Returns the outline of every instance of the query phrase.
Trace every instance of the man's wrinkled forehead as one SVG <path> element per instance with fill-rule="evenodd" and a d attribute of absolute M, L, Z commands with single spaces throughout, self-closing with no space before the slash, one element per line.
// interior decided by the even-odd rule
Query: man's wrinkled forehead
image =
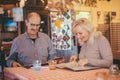
<path fill-rule="evenodd" d="M 40 18 L 40 15 L 38 13 L 32 12 L 33 13 L 29 13 L 27 17 L 28 21 L 30 18 L 37 17 L 35 18 Z"/>

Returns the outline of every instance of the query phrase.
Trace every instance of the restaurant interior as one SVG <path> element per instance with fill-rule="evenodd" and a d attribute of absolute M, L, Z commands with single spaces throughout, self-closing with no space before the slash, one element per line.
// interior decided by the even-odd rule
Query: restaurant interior
<path fill-rule="evenodd" d="M 0 80 L 120 80 L 120 73 L 117 78 L 115 77 L 111 77 L 108 79 L 104 78 L 108 75 L 108 70 L 104 69 L 98 70 L 99 71 L 87 72 L 83 72 L 83 74 L 80 72 L 76 73 L 76 71 L 73 71 L 74 73 L 67 71 L 66 70 L 62 72 L 62 70 L 52 70 L 55 72 L 50 72 L 50 71 L 45 68 L 47 67 L 40 69 L 41 73 L 36 72 L 32 70 L 32 69 L 28 71 L 28 70 L 20 68 L 10 69 L 2 69 L 6 66 L 4 62 L 7 58 L 10 52 L 12 41 L 18 36 L 22 34 L 26 31 L 26 29 L 24 21 L 27 16 L 27 14 L 34 11 L 39 13 L 41 17 L 41 26 L 39 29 L 39 31 L 44 33 L 48 35 L 51 39 L 53 43 L 53 47 L 55 48 L 57 52 L 57 56 L 61 58 L 65 58 L 65 62 L 69 62 L 70 56 L 76 53 L 80 52 L 81 45 L 80 47 L 75 37 L 72 33 L 71 29 L 72 25 L 72 23 L 80 18 L 86 18 L 93 23 L 94 26 L 96 31 L 101 31 L 103 35 L 107 38 L 110 43 L 113 55 L 113 63 L 118 65 L 119 69 L 120 67 L 120 14 L 120 5 L 119 7 L 120 0 L 0 0 L 0 51 L 1 49 L 0 56 Z M 83 77 L 75 77 L 81 75 Z M 88 75 L 88 78 L 84 77 Z M 96 78 L 96 76 L 100 78 L 100 79 Z M 65 75 L 61 74 L 65 73 Z M 66 27 L 67 24 L 67 29 Z M 57 43 L 55 42 L 58 41 Z"/>

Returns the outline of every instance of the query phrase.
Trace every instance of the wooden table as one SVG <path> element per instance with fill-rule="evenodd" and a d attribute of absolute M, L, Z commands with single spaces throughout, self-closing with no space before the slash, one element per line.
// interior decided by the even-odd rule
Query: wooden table
<path fill-rule="evenodd" d="M 42 67 L 40 71 L 36 71 L 32 69 L 34 68 L 27 69 L 22 67 L 18 67 L 16 68 L 4 68 L 4 70 L 5 80 L 96 80 L 96 73 L 101 72 L 105 72 L 107 75 L 109 72 L 109 70 L 107 69 L 99 69 L 86 71 L 82 71 L 76 72 L 64 69 L 49 70 L 49 68 L 47 67 Z M 115 79 L 110 78 L 109 80 L 120 80 L 120 76 L 119 78 L 113 78 Z"/>

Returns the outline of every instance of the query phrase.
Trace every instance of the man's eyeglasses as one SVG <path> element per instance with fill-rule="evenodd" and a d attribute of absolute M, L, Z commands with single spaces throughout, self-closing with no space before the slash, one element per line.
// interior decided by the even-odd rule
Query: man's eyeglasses
<path fill-rule="evenodd" d="M 30 23 L 30 26 L 33 26 L 40 27 L 40 24 L 36 24 Z"/>

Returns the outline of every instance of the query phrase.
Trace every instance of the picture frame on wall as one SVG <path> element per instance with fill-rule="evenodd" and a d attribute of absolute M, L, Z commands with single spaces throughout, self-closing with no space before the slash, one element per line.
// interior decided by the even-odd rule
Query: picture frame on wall
<path fill-rule="evenodd" d="M 13 16 L 13 20 L 17 22 L 23 21 L 23 8 L 21 7 L 17 7 L 19 8 L 13 8 L 12 10 Z"/>

